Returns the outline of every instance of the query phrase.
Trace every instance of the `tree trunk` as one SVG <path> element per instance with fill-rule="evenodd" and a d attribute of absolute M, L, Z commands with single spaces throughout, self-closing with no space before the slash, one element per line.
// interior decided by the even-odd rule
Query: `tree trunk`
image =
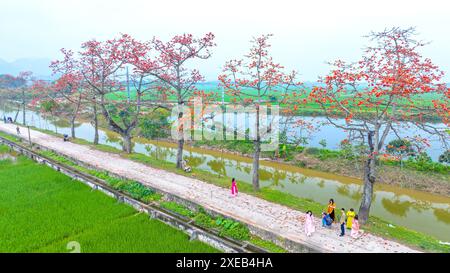
<path fill-rule="evenodd" d="M 184 140 L 183 136 L 178 142 L 177 157 L 176 168 L 182 168 L 183 152 Z"/>
<path fill-rule="evenodd" d="M 124 134 L 122 135 L 123 141 L 123 151 L 130 154 L 132 151 L 132 140 L 131 142 L 132 137 L 128 134 Z"/>
<path fill-rule="evenodd" d="M 369 217 L 369 214 L 372 201 L 373 193 L 373 184 L 375 183 L 375 179 L 372 179 L 370 176 L 371 171 L 370 162 L 371 159 L 368 159 L 364 167 L 364 176 L 363 180 L 364 184 L 363 193 L 361 203 L 359 210 L 359 220 L 362 224 L 366 223 Z"/>
<path fill-rule="evenodd" d="M 72 112 L 71 123 L 71 134 L 72 138 L 76 138 L 75 133 L 75 121 L 79 111 L 81 103 L 81 92 L 76 105 L 76 109 L 75 107 L 73 114 Z"/>
<path fill-rule="evenodd" d="M 97 108 L 97 104 L 94 96 L 93 108 L 94 114 L 93 118 L 94 124 L 94 145 L 97 145 L 99 142 L 98 125 L 98 119 Z"/>
<path fill-rule="evenodd" d="M 364 184 L 363 193 L 361 203 L 359 210 L 359 220 L 362 224 L 366 223 L 369 217 L 369 214 L 372 201 L 373 193 L 373 188 L 376 178 L 375 179 L 376 158 L 377 154 L 374 154 L 375 146 L 373 142 L 373 132 L 369 132 L 368 136 L 369 152 L 369 156 L 365 163 L 364 168 L 364 176 L 363 180 Z"/>
<path fill-rule="evenodd" d="M 254 142 L 254 146 L 255 152 L 254 150 L 253 165 L 253 171 L 252 180 L 253 188 L 255 191 L 259 191 L 259 168 L 260 148 L 260 141 L 256 140 Z"/>
<path fill-rule="evenodd" d="M 20 111 L 20 105 L 19 103 L 17 109 L 14 119 L 14 123 L 18 122 L 17 121 L 18 116 Z"/>
<path fill-rule="evenodd" d="M 74 115 L 71 119 L 71 136 L 73 139 L 76 138 L 75 133 L 75 117 Z"/>
<path fill-rule="evenodd" d="M 22 89 L 22 103 L 23 119 L 23 124 L 25 127 L 26 123 L 26 119 L 25 104 L 25 91 L 26 90 Z"/>
<path fill-rule="evenodd" d="M 185 129 L 182 123 L 182 120 L 183 115 L 183 111 L 179 110 L 180 111 L 178 114 L 178 121 L 181 122 L 181 124 L 179 124 L 179 128 L 178 135 L 179 133 L 178 139 L 179 137 L 178 142 L 177 155 L 176 168 L 177 168 L 181 169 L 182 167 L 183 156 L 184 140 L 184 132 L 183 130 Z M 180 95 L 179 94 L 178 103 L 178 107 L 182 107 L 183 105 Z M 189 130 L 192 128 L 186 128 Z"/>
<path fill-rule="evenodd" d="M 260 148 L 260 142 L 261 140 L 259 130 L 260 125 L 259 116 L 260 112 L 259 105 L 257 105 L 256 108 L 256 127 L 255 125 L 256 133 L 256 138 L 254 141 L 254 150 L 255 148 L 253 159 L 253 171 L 252 180 L 253 188 L 255 191 L 259 191 L 259 168 Z"/>

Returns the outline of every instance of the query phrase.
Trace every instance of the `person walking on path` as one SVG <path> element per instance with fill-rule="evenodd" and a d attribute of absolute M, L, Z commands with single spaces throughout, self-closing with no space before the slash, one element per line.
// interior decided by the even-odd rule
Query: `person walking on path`
<path fill-rule="evenodd" d="M 345 231 L 346 215 L 345 210 L 343 207 L 341 210 L 340 222 L 340 226 L 341 232 L 339 236 L 341 236 L 341 237 L 345 235 Z"/>
<path fill-rule="evenodd" d="M 232 196 L 237 196 L 238 192 L 237 184 L 235 178 L 232 178 L 231 193 Z"/>
<path fill-rule="evenodd" d="M 20 129 L 18 125 L 16 128 L 16 130 L 18 135 L 22 134 L 20 133 Z"/>
<path fill-rule="evenodd" d="M 351 232 L 351 237 L 355 238 L 355 239 L 359 237 L 360 235 L 360 227 L 358 219 L 358 215 L 355 215 L 355 216 L 353 220 Z"/>
<path fill-rule="evenodd" d="M 352 208 L 346 213 L 347 219 L 347 223 L 346 225 L 347 229 L 352 229 L 353 220 L 356 214 L 355 213 L 353 208 Z"/>
<path fill-rule="evenodd" d="M 4 123 L 6 124 L 7 122 L 6 116 L 3 116 Z"/>
<path fill-rule="evenodd" d="M 330 199 L 328 205 L 327 209 L 327 213 L 331 218 L 334 223 L 335 220 L 335 211 L 336 205 L 334 201 L 334 199 Z"/>
<path fill-rule="evenodd" d="M 308 210 L 305 216 L 305 232 L 308 237 L 310 237 L 315 230 L 315 225 L 314 227 L 312 212 Z"/>

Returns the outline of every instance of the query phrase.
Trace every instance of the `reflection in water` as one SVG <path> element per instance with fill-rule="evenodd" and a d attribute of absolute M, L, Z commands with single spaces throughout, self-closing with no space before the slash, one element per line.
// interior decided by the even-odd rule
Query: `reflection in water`
<path fill-rule="evenodd" d="M 285 171 L 275 170 L 273 176 L 272 182 L 272 186 L 284 187 L 283 182 L 286 178 L 287 177 L 287 173 Z"/>
<path fill-rule="evenodd" d="M 226 176 L 225 161 L 221 160 L 210 160 L 207 164 L 211 169 L 213 171 L 220 176 Z"/>
<path fill-rule="evenodd" d="M 338 193 L 351 199 L 357 201 L 361 199 L 362 193 L 362 189 L 359 187 L 355 189 L 355 187 L 351 187 L 351 185 L 347 184 L 343 184 L 336 188 Z"/>
<path fill-rule="evenodd" d="M 271 180 L 273 176 L 272 173 L 263 168 L 262 167 L 259 171 L 259 176 L 260 180 L 265 181 L 269 181 Z"/>
<path fill-rule="evenodd" d="M 430 194 L 406 190 L 396 187 L 381 186 L 375 189 L 371 213 L 373 215 L 399 225 L 433 235 L 441 240 L 450 241 L 450 198 L 442 197 L 438 198 Z M 359 208 L 362 189 L 361 182 L 356 180 L 279 164 L 267 164 L 262 161 L 260 171 L 261 187 L 272 187 L 278 190 L 303 198 L 312 200 L 319 203 L 326 204 L 330 198 L 334 198 L 340 207 L 349 208 Z M 222 176 L 235 177 L 238 181 L 251 184 L 252 166 L 248 159 L 242 160 L 236 156 L 231 156 L 187 147 L 184 157 L 193 168 L 204 170 Z M 134 152 L 144 154 L 153 158 L 174 163 L 176 159 L 176 148 L 163 142 L 154 144 L 147 141 L 143 143 L 136 141 L 134 145 Z M 27 112 L 27 120 L 33 120 L 34 126 L 44 129 L 57 130 L 61 133 L 70 134 L 70 128 L 58 127 L 64 123 L 56 122 L 57 128 L 46 118 L 32 112 Z M 122 140 L 118 134 L 100 130 L 100 144 L 105 144 L 120 149 Z M 87 140 L 92 142 L 94 133 L 92 125 L 88 123 L 82 123 L 76 130 L 77 137 Z M 15 112 L 5 114 L 14 117 Z"/>
<path fill-rule="evenodd" d="M 342 185 L 337 188 L 337 192 L 341 194 L 342 195 L 346 196 L 350 196 L 350 192 L 349 185 L 345 184 L 343 185 Z"/>
<path fill-rule="evenodd" d="M 398 199 L 391 200 L 386 198 L 382 198 L 382 203 L 384 208 L 391 213 L 398 216 L 402 217 L 406 217 L 407 213 L 411 207 L 412 203 L 408 201 L 402 201 Z"/>
<path fill-rule="evenodd" d="M 361 200 L 362 194 L 362 188 L 362 187 L 358 189 L 360 190 L 353 191 L 351 195 L 350 194 L 350 198 L 356 201 L 357 201 Z M 376 193 L 374 193 L 374 198 L 376 198 Z"/>
<path fill-rule="evenodd" d="M 298 173 L 292 172 L 288 172 L 288 181 L 293 184 L 304 184 L 308 177 Z"/>
<path fill-rule="evenodd" d="M 165 161 L 169 161 L 170 157 L 176 156 L 175 155 L 175 153 L 173 149 L 169 149 L 169 148 L 151 145 L 145 145 L 144 148 L 146 150 L 146 154 L 151 157 L 156 158 L 154 159 Z"/>
<path fill-rule="evenodd" d="M 49 123 L 58 128 L 71 128 L 70 120 L 69 122 L 68 120 L 55 117 L 49 117 L 48 119 Z M 75 128 L 80 127 L 81 125 L 81 123 L 75 123 Z M 33 120 L 31 122 L 33 125 Z"/>
<path fill-rule="evenodd" d="M 435 210 L 434 208 L 434 214 L 438 220 L 444 223 L 449 224 L 450 224 L 450 210 L 446 209 L 440 209 L 436 208 Z"/>
<path fill-rule="evenodd" d="M 325 184 L 325 181 L 324 180 L 320 180 L 320 182 L 316 184 L 321 188 L 324 188 Z"/>
<path fill-rule="evenodd" d="M 204 163 L 206 159 L 206 157 L 202 156 L 197 156 L 193 153 L 191 151 L 188 156 L 184 156 L 184 158 L 189 166 L 196 168 L 197 167 Z"/>

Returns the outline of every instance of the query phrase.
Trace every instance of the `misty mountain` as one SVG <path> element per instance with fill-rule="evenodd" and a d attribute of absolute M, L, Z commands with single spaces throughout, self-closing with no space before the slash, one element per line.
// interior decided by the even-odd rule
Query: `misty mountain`
<path fill-rule="evenodd" d="M 10 74 L 16 76 L 22 71 L 29 71 L 33 72 L 34 76 L 41 79 L 47 79 L 51 78 L 51 71 L 49 67 L 51 60 L 46 58 L 22 58 L 16 60 L 12 62 L 8 62 L 4 60 L 0 59 L 0 74 Z"/>

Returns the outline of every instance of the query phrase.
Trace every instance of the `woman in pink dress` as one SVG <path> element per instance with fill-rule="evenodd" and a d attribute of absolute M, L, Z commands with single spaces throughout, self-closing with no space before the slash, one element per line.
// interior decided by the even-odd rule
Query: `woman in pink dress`
<path fill-rule="evenodd" d="M 360 228 L 358 220 L 358 215 L 356 215 L 353 220 L 352 224 L 351 233 L 351 237 L 355 238 L 355 239 L 359 237 L 360 233 Z"/>
<path fill-rule="evenodd" d="M 232 196 L 236 196 L 235 195 L 237 196 L 238 192 L 237 184 L 235 178 L 232 178 L 231 193 Z"/>
<path fill-rule="evenodd" d="M 311 211 L 307 211 L 305 218 L 305 232 L 308 237 L 310 237 L 315 230 L 315 226 L 314 226 L 312 213 Z"/>

